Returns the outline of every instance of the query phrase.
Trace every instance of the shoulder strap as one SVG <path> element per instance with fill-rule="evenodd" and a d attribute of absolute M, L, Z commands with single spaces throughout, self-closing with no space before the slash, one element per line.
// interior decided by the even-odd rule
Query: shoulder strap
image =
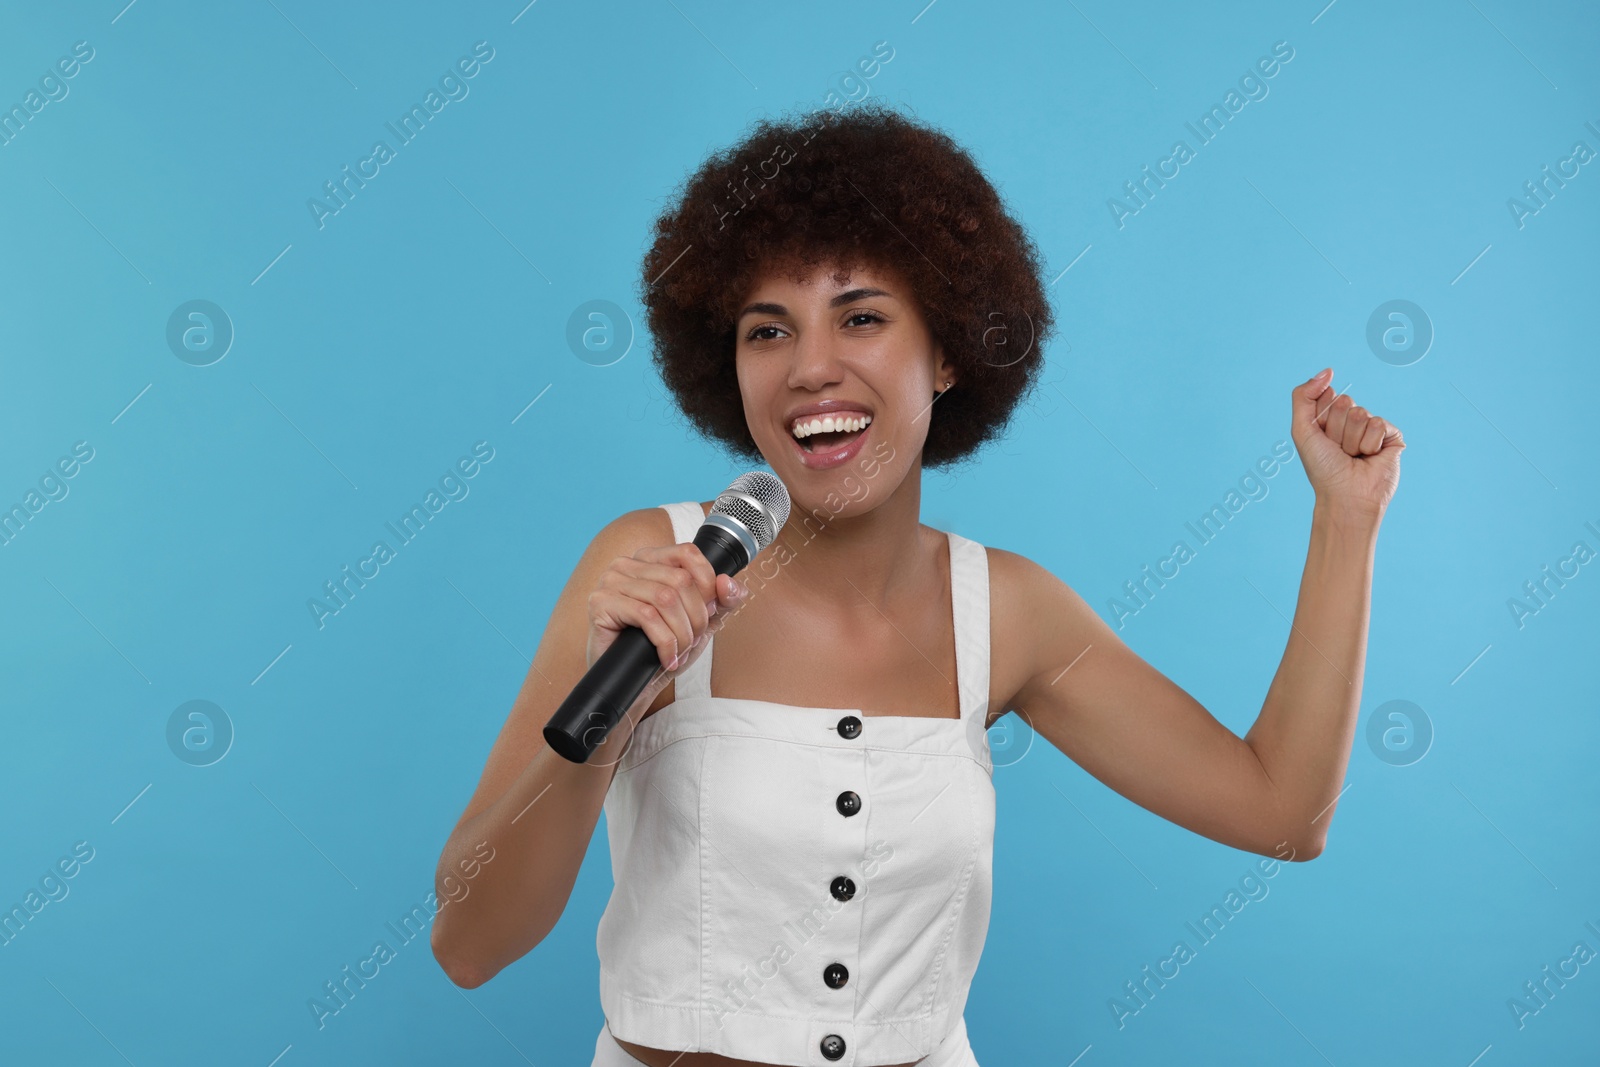
<path fill-rule="evenodd" d="M 949 531 L 950 565 L 960 707 L 962 720 L 977 716 L 980 723 L 986 720 L 989 702 L 990 676 L 990 605 L 988 563 L 985 548 L 980 544 Z"/>
<path fill-rule="evenodd" d="M 690 697 L 710 697 L 710 671 L 714 640 L 713 636 L 695 661 L 674 681 L 674 700 Z M 659 505 L 671 516 L 675 543 L 684 543 L 692 541 L 704 521 L 704 513 L 698 501 L 690 501 Z"/>
<path fill-rule="evenodd" d="M 698 502 L 691 501 L 658 505 L 668 512 L 672 522 L 675 543 L 685 543 L 693 539 L 703 521 L 703 513 Z"/>

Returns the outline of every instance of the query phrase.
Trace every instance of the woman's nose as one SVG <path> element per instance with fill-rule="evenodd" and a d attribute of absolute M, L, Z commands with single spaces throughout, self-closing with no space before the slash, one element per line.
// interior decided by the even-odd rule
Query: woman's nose
<path fill-rule="evenodd" d="M 788 384 L 792 388 L 813 391 L 842 379 L 843 367 L 839 353 L 832 338 L 824 331 L 809 330 L 802 334 L 791 349 L 791 365 Z"/>

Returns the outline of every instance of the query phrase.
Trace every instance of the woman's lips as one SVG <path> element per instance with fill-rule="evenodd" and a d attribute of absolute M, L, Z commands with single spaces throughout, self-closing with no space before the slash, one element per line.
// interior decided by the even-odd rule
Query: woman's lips
<path fill-rule="evenodd" d="M 789 435 L 793 447 L 801 462 L 809 469 L 822 470 L 833 468 L 848 462 L 855 457 L 860 450 L 864 440 L 876 424 L 874 420 L 846 442 L 830 451 L 807 451 L 802 445 L 799 439 Z"/>

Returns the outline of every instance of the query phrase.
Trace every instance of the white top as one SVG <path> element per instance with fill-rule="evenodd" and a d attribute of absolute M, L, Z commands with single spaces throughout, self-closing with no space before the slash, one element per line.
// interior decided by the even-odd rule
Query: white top
<path fill-rule="evenodd" d="M 930 1053 L 960 1022 L 990 916 L 995 803 L 987 732 L 990 630 L 987 556 L 982 545 L 948 532 L 960 718 L 886 715 L 713 696 L 709 691 L 714 637 L 675 683 L 675 700 L 638 724 L 620 760 L 604 804 L 615 887 L 597 929 L 601 1004 L 612 1034 L 628 1042 L 787 1065 L 875 1065 L 914 1061 Z M 677 543 L 691 541 L 705 517 L 699 503 L 668 504 Z"/>

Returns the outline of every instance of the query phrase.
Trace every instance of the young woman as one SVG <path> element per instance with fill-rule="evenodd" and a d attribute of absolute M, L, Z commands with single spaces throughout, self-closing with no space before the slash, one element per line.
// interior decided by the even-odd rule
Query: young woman
<path fill-rule="evenodd" d="M 1316 495 L 1307 561 L 1287 650 L 1255 724 L 1242 740 L 1132 650 L 1070 587 L 1025 557 L 919 524 L 922 469 L 960 461 L 999 433 L 1035 381 L 1052 323 L 1035 248 L 968 155 L 944 135 L 883 108 L 862 105 L 841 116 L 761 124 L 739 145 L 704 162 L 660 220 L 641 277 L 661 375 L 694 427 L 740 456 L 763 460 L 788 488 L 793 509 L 781 537 L 736 578 L 717 576 L 690 541 L 711 501 L 627 511 L 597 534 L 558 599 L 529 674 L 439 864 L 440 885 L 481 841 L 496 848 L 462 906 L 440 913 L 431 933 L 435 955 L 455 983 L 474 988 L 540 943 L 561 915 L 601 810 L 606 810 L 615 888 L 598 930 L 604 1013 L 593 1064 L 718 1067 L 836 1063 L 936 1067 L 975 1066 L 962 1014 L 988 925 L 994 809 L 987 727 L 1010 711 L 1112 789 L 1197 834 L 1279 859 L 1310 860 L 1322 851 L 1357 725 L 1376 531 L 1398 481 L 1399 430 L 1330 390 L 1328 368 L 1292 389 L 1292 437 Z M 640 626 L 655 643 L 663 669 L 588 764 L 569 764 L 546 747 L 540 729 L 590 664 L 626 626 Z"/>

